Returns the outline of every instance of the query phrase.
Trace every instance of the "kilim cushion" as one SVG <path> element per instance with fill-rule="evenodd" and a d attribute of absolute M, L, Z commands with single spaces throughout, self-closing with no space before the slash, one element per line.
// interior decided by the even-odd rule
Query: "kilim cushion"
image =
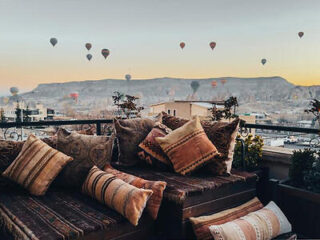
<path fill-rule="evenodd" d="M 104 168 L 105 164 L 111 161 L 112 153 L 112 146 L 114 137 L 102 136 L 96 136 L 80 134 L 75 132 L 69 132 L 61 128 L 58 132 L 58 138 L 57 149 L 62 152 L 74 158 L 74 161 L 73 161 L 65 167 L 57 179 L 58 183 L 63 186 L 79 188 L 80 189 L 89 171 L 94 165 L 100 168 Z"/>
<path fill-rule="evenodd" d="M 257 197 L 251 200 L 246 203 L 234 208 L 229 209 L 218 213 L 206 216 L 196 217 L 191 217 L 190 220 L 192 224 L 194 232 L 198 240 L 209 240 L 213 239 L 213 237 L 210 232 L 209 227 L 209 226 L 214 225 L 219 225 L 236 219 L 244 216 L 250 213 L 258 210 L 264 207 Z"/>
<path fill-rule="evenodd" d="M 181 127 L 173 131 L 164 137 L 157 137 L 156 140 L 160 145 L 163 150 L 168 156 L 173 165 L 175 172 L 185 175 L 189 173 L 214 160 L 214 156 L 219 155 L 219 154 L 216 148 L 208 138 L 205 133 L 201 125 L 198 117 L 196 117 Z"/>
<path fill-rule="evenodd" d="M 158 122 L 157 122 L 154 127 L 147 136 L 139 145 L 139 147 L 143 150 L 138 153 L 139 157 L 148 164 L 154 166 L 159 169 L 165 170 L 170 169 L 172 168 L 171 163 L 169 159 L 165 153 L 164 153 L 159 144 L 155 139 L 157 137 L 163 137 L 167 135 L 168 133 L 172 132 L 172 130 L 164 125 Z"/>
<path fill-rule="evenodd" d="M 23 146 L 21 151 L 17 157 L 5 171 L 2 175 L 8 178 L 22 186 L 29 191 L 32 195 L 44 195 L 52 182 L 67 163 L 73 160 L 72 158 L 52 148 L 45 143 L 39 139 L 37 139 L 34 135 L 30 135 L 27 140 Z"/>
<path fill-rule="evenodd" d="M 148 200 L 152 194 L 152 190 L 140 189 L 131 185 L 116 177 L 115 175 L 107 173 L 101 170 L 95 166 L 90 170 L 82 188 L 82 192 L 92 197 L 105 204 L 119 213 L 128 219 L 132 224 L 136 226 L 142 214 Z"/>
<path fill-rule="evenodd" d="M 214 144 L 221 155 L 218 155 L 214 158 L 217 160 L 207 165 L 206 169 L 209 170 L 212 174 L 220 175 L 226 172 L 230 173 L 232 166 L 233 157 L 236 138 L 239 126 L 239 119 L 235 119 L 234 121 L 230 122 L 221 122 L 205 121 L 201 121 L 201 124 L 210 141 Z M 173 130 L 174 130 L 182 126 L 188 122 L 188 120 L 172 116 L 162 111 L 162 123 Z"/>
<path fill-rule="evenodd" d="M 271 201 L 268 205 L 261 209 L 244 216 L 232 221 L 225 223 L 221 225 L 211 225 L 209 228 L 212 235 L 215 239 L 221 239 L 244 240 L 255 239 L 268 240 L 278 236 L 285 233 L 291 232 L 292 228 L 291 225 L 283 213 L 280 209 L 275 203 Z"/>
<path fill-rule="evenodd" d="M 141 119 L 141 118 L 121 120 L 119 119 L 114 119 L 114 125 L 116 133 L 116 136 L 118 144 L 118 160 L 117 165 L 127 167 L 136 165 L 139 161 L 138 153 L 139 149 L 138 145 L 141 143 L 152 129 L 157 121 L 161 121 L 161 114 L 153 119 L 145 118 Z"/>
<path fill-rule="evenodd" d="M 137 177 L 136 176 L 119 171 L 113 168 L 112 167 L 111 165 L 107 164 L 104 169 L 105 173 L 109 173 L 114 175 L 125 182 L 130 184 L 138 188 L 149 189 L 153 191 L 153 193 L 148 202 L 146 208 L 148 212 L 154 220 L 157 219 L 158 214 L 161 204 L 163 196 L 163 191 L 165 190 L 167 183 L 162 181 L 150 181 Z"/>

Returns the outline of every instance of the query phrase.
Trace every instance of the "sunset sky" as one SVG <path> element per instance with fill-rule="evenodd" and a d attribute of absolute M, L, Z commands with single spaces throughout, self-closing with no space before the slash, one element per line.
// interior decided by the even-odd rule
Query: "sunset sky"
<path fill-rule="evenodd" d="M 320 0 L 314 0 L 179 0 L 49 0 L 0 0 L 0 92 L 6 91 L 12 85 L 27 91 L 41 83 L 75 81 L 114 78 L 123 80 L 125 74 L 130 73 L 133 79 L 142 79 L 168 76 L 181 78 L 242 77 L 280 76 L 295 84 L 306 85 L 320 84 Z M 92 43 L 93 47 L 90 52 L 94 56 L 90 63 L 86 58 L 87 51 L 84 46 L 86 42 Z M 100 53 L 102 48 L 110 49 L 110 56 L 106 61 Z M 56 37 L 59 42 L 54 48 L 49 43 L 50 37 Z M 209 46 L 210 40 L 218 43 L 213 52 Z M 179 46 L 180 41 L 186 42 L 186 46 L 182 51 Z M 300 30 L 306 34 L 301 39 L 297 36 Z M 262 66 L 260 62 L 263 57 L 267 59 L 266 65 Z"/>

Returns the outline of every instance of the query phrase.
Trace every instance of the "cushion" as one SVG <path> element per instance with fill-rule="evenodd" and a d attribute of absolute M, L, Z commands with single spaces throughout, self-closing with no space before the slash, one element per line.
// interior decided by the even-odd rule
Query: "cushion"
<path fill-rule="evenodd" d="M 8 178 L 17 183 L 29 191 L 32 195 L 44 195 L 52 182 L 67 163 L 73 160 L 72 158 L 52 148 L 42 141 L 34 136 L 35 135 L 30 135 L 27 140 L 24 144 L 21 151 L 17 157 L 5 171 L 2 175 Z"/>
<path fill-rule="evenodd" d="M 211 225 L 209 228 L 212 235 L 215 239 L 231 239 L 235 240 L 239 239 L 255 239 L 268 240 L 285 233 L 291 232 L 292 228 L 290 223 L 280 209 L 275 203 L 271 201 L 268 205 L 261 209 L 244 216 L 232 221 L 219 225 Z"/>
<path fill-rule="evenodd" d="M 107 164 L 104 169 L 105 172 L 114 175 L 125 182 L 130 184 L 138 188 L 149 189 L 153 191 L 152 195 L 147 203 L 146 209 L 151 216 L 154 220 L 157 219 L 158 214 L 159 210 L 163 197 L 163 191 L 165 190 L 167 183 L 162 181 L 149 181 L 142 178 L 136 177 L 136 176 L 119 171 L 113 168 L 112 167 L 111 165 Z"/>
<path fill-rule="evenodd" d="M 239 119 L 236 119 L 231 122 L 221 122 L 205 121 L 201 121 L 201 124 L 210 141 L 214 144 L 221 155 L 214 157 L 218 160 L 211 163 L 205 168 L 214 174 L 220 175 L 225 172 L 230 173 L 232 166 L 233 157 L 236 138 L 239 126 Z M 173 130 L 174 130 L 184 125 L 188 120 L 172 116 L 162 111 L 162 123 Z"/>
<path fill-rule="evenodd" d="M 141 119 L 141 118 L 121 120 L 122 119 L 114 119 L 114 125 L 116 133 L 116 136 L 118 144 L 118 151 L 119 153 L 117 165 L 127 167 L 136 165 L 139 161 L 138 155 L 139 149 L 138 145 L 141 143 L 152 129 L 157 121 L 161 121 L 161 114 L 154 119 L 145 118 Z"/>
<path fill-rule="evenodd" d="M 94 165 L 100 168 L 104 168 L 105 164 L 111 161 L 112 153 L 113 137 L 103 136 L 96 136 L 80 134 L 75 132 L 69 132 L 62 128 L 57 132 L 58 138 L 57 149 L 62 152 L 74 158 L 74 161 L 67 165 L 61 173 L 59 177 L 58 182 L 68 187 L 75 187 L 80 189 L 89 171 Z"/>
<path fill-rule="evenodd" d="M 205 133 L 201 125 L 198 117 L 196 117 L 181 127 L 173 131 L 164 137 L 157 137 L 156 139 L 165 153 L 167 154 L 169 158 L 172 163 L 175 172 L 185 175 L 194 171 L 204 165 L 214 160 L 214 156 L 219 155 L 219 154 L 216 148 L 208 138 Z"/>
<path fill-rule="evenodd" d="M 158 122 L 157 122 L 154 127 L 146 137 L 139 145 L 139 147 L 143 150 L 138 153 L 138 154 L 140 158 L 148 164 L 154 166 L 159 169 L 166 170 L 173 168 L 169 159 L 165 153 L 164 153 L 159 144 L 155 139 L 157 137 L 163 137 L 167 135 L 168 133 L 172 132 L 172 130 L 164 125 Z"/>
<path fill-rule="evenodd" d="M 244 216 L 250 213 L 251 212 L 256 211 L 264 207 L 257 197 L 251 200 L 246 203 L 234 208 L 229 209 L 221 212 L 206 216 L 196 217 L 191 217 L 190 220 L 192 224 L 194 232 L 198 240 L 209 240 L 213 239 L 213 238 L 210 232 L 209 227 L 211 225 L 217 225 L 225 223 L 236 219 Z"/>
<path fill-rule="evenodd" d="M 142 214 L 148 200 L 153 192 L 150 190 L 140 189 L 133 186 L 116 177 L 115 175 L 106 173 L 95 166 L 89 171 L 89 173 L 83 185 L 82 192 L 92 197 L 105 204 L 111 208 L 115 210 L 123 216 L 127 218 L 134 226 L 138 225 L 138 222 Z"/>

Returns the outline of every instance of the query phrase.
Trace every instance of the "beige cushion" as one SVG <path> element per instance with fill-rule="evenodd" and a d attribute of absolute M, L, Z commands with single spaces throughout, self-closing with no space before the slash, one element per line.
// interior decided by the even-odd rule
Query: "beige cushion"
<path fill-rule="evenodd" d="M 8 178 L 17 183 L 29 191 L 32 195 L 44 195 L 52 182 L 67 163 L 73 160 L 72 158 L 52 148 L 42 141 L 34 136 L 35 135 L 30 135 L 27 140 L 23 146 L 21 151 L 17 157 L 12 163 L 5 171 L 2 175 Z"/>
<path fill-rule="evenodd" d="M 136 226 L 142 214 L 148 200 L 153 192 L 150 190 L 140 189 L 129 184 L 118 178 L 114 174 L 109 174 L 101 170 L 94 166 L 90 171 L 84 183 L 83 182 L 82 192 L 96 199 L 100 202 L 105 204 L 119 213 L 128 219 L 132 224 Z"/>

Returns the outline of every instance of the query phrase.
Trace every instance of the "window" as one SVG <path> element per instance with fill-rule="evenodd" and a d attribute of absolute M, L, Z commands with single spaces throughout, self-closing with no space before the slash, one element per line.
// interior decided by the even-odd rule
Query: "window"
<path fill-rule="evenodd" d="M 176 116 L 176 110 L 173 110 L 173 116 Z"/>
<path fill-rule="evenodd" d="M 168 114 L 170 114 L 170 109 L 168 109 Z"/>

